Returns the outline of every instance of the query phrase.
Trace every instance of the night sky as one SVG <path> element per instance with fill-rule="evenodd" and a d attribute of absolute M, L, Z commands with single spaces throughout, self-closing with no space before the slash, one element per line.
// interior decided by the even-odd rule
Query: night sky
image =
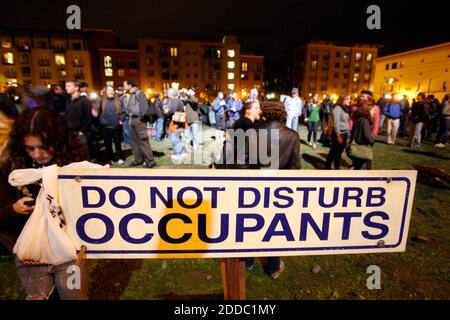
<path fill-rule="evenodd" d="M 284 52 L 308 39 L 336 40 L 349 43 L 354 42 L 376 43 L 386 46 L 380 53 L 382 55 L 444 42 L 450 39 L 449 17 L 443 1 L 425 1 L 419 6 L 413 1 L 291 1 L 243 0 L 215 1 L 193 0 L 103 1 L 83 0 L 39 1 L 3 0 L 0 4 L 0 28 L 15 28 L 65 29 L 67 16 L 66 7 L 71 4 L 80 5 L 82 13 L 82 27 L 104 28 L 113 29 L 125 45 L 136 45 L 137 37 L 151 37 L 181 39 L 210 40 L 220 41 L 224 34 L 235 34 L 239 36 L 243 51 L 265 55 L 269 61 L 282 56 Z M 367 30 L 366 25 L 367 16 L 366 9 L 370 4 L 378 4 L 381 8 L 382 30 Z"/>

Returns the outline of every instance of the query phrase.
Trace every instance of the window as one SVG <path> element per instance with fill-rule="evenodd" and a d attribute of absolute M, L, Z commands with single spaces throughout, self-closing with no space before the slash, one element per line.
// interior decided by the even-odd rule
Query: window
<path fill-rule="evenodd" d="M 186 78 L 189 79 L 190 77 L 191 76 L 189 71 L 187 71 L 186 74 Z"/>
<path fill-rule="evenodd" d="M 77 42 L 73 42 L 75 43 L 72 43 L 72 49 L 75 50 L 79 50 L 77 51 L 81 50 L 81 43 Z"/>
<path fill-rule="evenodd" d="M 349 86 L 348 85 L 347 83 L 343 83 L 342 86 L 343 89 L 345 89 Z"/>
<path fill-rule="evenodd" d="M 328 87 L 327 88 L 327 84 L 322 84 L 320 88 L 321 91 L 327 91 Z"/>
<path fill-rule="evenodd" d="M 227 79 L 230 80 L 234 80 L 235 76 L 236 75 L 232 72 L 229 72 L 227 76 Z"/>
<path fill-rule="evenodd" d="M 37 48 L 40 49 L 47 49 L 47 42 L 42 40 L 38 41 L 37 42 Z"/>
<path fill-rule="evenodd" d="M 191 66 L 190 65 L 190 61 L 188 60 L 186 60 L 185 65 L 187 67 Z"/>
<path fill-rule="evenodd" d="M 343 79 L 348 79 L 348 73 L 343 73 Z"/>
<path fill-rule="evenodd" d="M 161 68 L 169 68 L 169 62 L 167 61 L 162 61 L 161 64 Z"/>
<path fill-rule="evenodd" d="M 173 57 L 177 57 L 178 55 L 178 51 L 177 47 L 170 47 L 170 55 Z"/>
<path fill-rule="evenodd" d="M 358 73 L 354 73 L 353 82 L 358 82 L 360 78 L 360 74 Z"/>
<path fill-rule="evenodd" d="M 234 84 L 231 83 L 227 85 L 228 90 L 233 91 L 234 89 Z"/>
<path fill-rule="evenodd" d="M 65 59 L 64 55 L 60 54 L 56 54 L 55 57 L 55 63 L 57 66 L 61 66 L 65 65 Z"/>
<path fill-rule="evenodd" d="M 235 65 L 235 62 L 233 61 L 228 61 L 227 64 L 228 69 L 234 69 Z"/>
<path fill-rule="evenodd" d="M 137 59 L 133 57 L 131 58 L 129 58 L 129 60 L 128 67 L 131 68 L 137 68 Z"/>
<path fill-rule="evenodd" d="M 325 70 L 324 72 L 323 70 L 321 80 L 323 81 L 327 81 L 328 79 L 328 74 Z"/>
<path fill-rule="evenodd" d="M 327 50 L 325 50 L 323 54 L 323 58 L 324 60 L 328 60 L 330 57 L 329 51 Z"/>
<path fill-rule="evenodd" d="M 241 70 L 244 72 L 248 71 L 248 63 L 246 62 L 242 62 L 241 66 Z"/>
<path fill-rule="evenodd" d="M 336 58 L 340 58 L 341 56 L 341 52 L 339 51 L 338 50 L 335 54 Z"/>
<path fill-rule="evenodd" d="M 361 61 L 362 55 L 360 52 L 356 52 L 355 56 L 355 60 L 357 61 Z"/>
<path fill-rule="evenodd" d="M 329 65 L 328 62 L 326 63 L 324 63 L 322 67 L 322 70 L 328 70 L 329 69 Z"/>
<path fill-rule="evenodd" d="M 30 67 L 22 67 L 22 73 L 24 77 L 28 77 L 31 76 L 31 71 Z"/>
<path fill-rule="evenodd" d="M 335 72 L 334 74 L 334 78 L 337 79 L 339 79 L 339 75 L 340 76 L 339 72 Z"/>
<path fill-rule="evenodd" d="M 392 63 L 392 65 L 391 69 L 397 69 L 397 62 L 393 62 L 395 63 Z"/>
<path fill-rule="evenodd" d="M 190 49 L 189 48 L 185 48 L 185 55 L 189 55 L 190 53 Z"/>
<path fill-rule="evenodd" d="M 117 72 L 119 77 L 124 77 L 125 75 L 125 70 L 123 69 L 118 69 Z"/>
<path fill-rule="evenodd" d="M 317 49 L 313 49 L 311 54 L 311 58 L 314 59 L 316 59 L 318 56 L 318 51 Z"/>
<path fill-rule="evenodd" d="M 172 74 L 171 72 L 170 78 L 173 80 L 178 80 L 178 73 L 177 72 L 173 72 Z"/>
<path fill-rule="evenodd" d="M 389 70 L 389 66 L 391 65 L 387 64 L 386 63 L 385 70 Z"/>
<path fill-rule="evenodd" d="M 112 77 L 113 75 L 113 69 L 111 68 L 105 68 L 105 76 L 108 77 Z"/>
<path fill-rule="evenodd" d="M 311 68 L 312 70 L 316 70 L 317 68 L 317 61 L 312 61 Z"/>
<path fill-rule="evenodd" d="M 349 62 L 344 62 L 343 64 L 343 68 L 344 68 L 348 69 L 349 67 Z"/>
<path fill-rule="evenodd" d="M 317 76 L 316 71 L 312 71 L 310 74 L 310 80 L 316 80 L 316 74 Z"/>
<path fill-rule="evenodd" d="M 241 73 L 241 79 L 244 80 L 248 80 L 248 73 Z"/>
<path fill-rule="evenodd" d="M 400 61 L 399 68 L 403 68 L 405 64 L 405 61 Z"/>
<path fill-rule="evenodd" d="M 149 45 L 148 44 L 145 48 L 145 52 L 148 53 L 153 53 L 153 46 Z"/>
<path fill-rule="evenodd" d="M 154 77 L 154 70 L 150 69 L 147 71 L 147 76 L 150 77 Z"/>
<path fill-rule="evenodd" d="M 219 59 L 221 58 L 221 51 L 217 49 L 214 51 L 214 58 Z"/>
<path fill-rule="evenodd" d="M 366 56 L 366 60 L 367 62 L 371 62 L 373 58 L 373 57 L 372 53 L 368 53 Z"/>
<path fill-rule="evenodd" d="M 106 86 L 109 86 L 114 87 L 114 81 L 106 81 Z"/>
<path fill-rule="evenodd" d="M 4 52 L 3 59 L 3 64 L 8 65 L 13 65 L 14 63 L 14 54 L 11 52 L 6 52 L 5 54 Z"/>
<path fill-rule="evenodd" d="M 315 91 L 316 89 L 316 84 L 314 83 L 310 83 L 310 87 L 309 85 L 310 89 L 310 91 Z"/>
<path fill-rule="evenodd" d="M 350 53 L 349 52 L 345 52 L 343 56 L 344 59 L 347 60 L 349 59 L 350 55 Z"/>
<path fill-rule="evenodd" d="M 227 50 L 227 56 L 231 58 L 235 57 L 235 50 Z"/>
<path fill-rule="evenodd" d="M 254 71 L 255 73 L 259 73 L 262 72 L 262 64 L 258 63 L 257 62 L 254 66 Z"/>
<path fill-rule="evenodd" d="M 11 41 L 5 40 L 3 38 L 1 45 L 2 48 L 9 49 L 11 48 Z"/>
<path fill-rule="evenodd" d="M 197 79 L 198 78 L 198 74 L 196 73 L 194 73 L 193 76 L 194 79 Z"/>
<path fill-rule="evenodd" d="M 22 54 L 20 55 L 21 63 L 24 64 L 29 64 L 29 54 Z"/>
<path fill-rule="evenodd" d="M 74 67 L 82 67 L 84 66 L 84 62 L 82 58 L 77 56 L 76 55 L 73 59 L 72 64 Z"/>
<path fill-rule="evenodd" d="M 213 69 L 216 70 L 220 70 L 221 68 L 221 67 L 220 63 L 214 63 Z"/>
<path fill-rule="evenodd" d="M 364 78 L 364 82 L 368 83 L 370 79 L 370 73 L 365 73 Z"/>
<path fill-rule="evenodd" d="M 261 74 L 254 74 L 254 80 L 257 81 L 261 81 Z"/>
<path fill-rule="evenodd" d="M 358 61 L 356 64 L 355 62 L 355 71 L 358 71 L 358 73 L 361 69 L 361 65 Z"/>
<path fill-rule="evenodd" d="M 109 56 L 105 56 L 104 59 L 104 67 L 107 68 L 112 68 L 112 58 Z"/>
<path fill-rule="evenodd" d="M 335 63 L 335 67 L 336 69 L 340 68 L 340 63 L 338 62 Z"/>
<path fill-rule="evenodd" d="M 170 79 L 170 75 L 169 72 L 163 72 L 162 75 L 162 79 L 164 80 L 168 80 Z"/>

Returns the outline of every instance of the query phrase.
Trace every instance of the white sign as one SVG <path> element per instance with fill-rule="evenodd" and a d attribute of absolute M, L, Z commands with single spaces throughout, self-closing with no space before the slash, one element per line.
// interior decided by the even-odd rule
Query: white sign
<path fill-rule="evenodd" d="M 79 246 L 87 245 L 87 258 L 192 258 L 320 255 L 362 253 L 399 252 L 405 250 L 416 181 L 416 171 L 384 171 L 256 170 L 110 169 L 82 169 L 64 168 L 59 170 L 59 189 L 62 208 L 67 221 L 69 235 Z"/>

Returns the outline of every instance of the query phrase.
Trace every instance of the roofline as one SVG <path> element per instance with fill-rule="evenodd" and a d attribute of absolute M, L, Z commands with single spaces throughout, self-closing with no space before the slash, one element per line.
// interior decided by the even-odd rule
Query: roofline
<path fill-rule="evenodd" d="M 390 55 L 384 56 L 379 56 L 377 59 L 377 61 L 386 59 L 390 59 L 396 57 L 398 57 L 404 55 L 408 55 L 414 53 L 418 53 L 426 51 L 438 49 L 443 48 L 447 46 L 450 46 L 450 42 L 447 42 L 443 43 L 431 46 L 411 50 L 398 53 Z"/>

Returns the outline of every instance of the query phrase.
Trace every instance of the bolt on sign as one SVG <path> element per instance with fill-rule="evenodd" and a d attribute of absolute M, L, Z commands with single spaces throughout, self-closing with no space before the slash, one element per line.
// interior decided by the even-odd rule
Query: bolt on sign
<path fill-rule="evenodd" d="M 58 174 L 61 205 L 67 221 L 68 232 L 79 248 L 84 244 L 87 248 L 87 258 L 215 258 L 238 257 L 316 255 L 405 252 L 416 180 L 417 171 L 389 171 L 251 170 L 208 170 L 158 169 L 154 170 L 138 169 L 86 169 L 60 168 Z"/>

